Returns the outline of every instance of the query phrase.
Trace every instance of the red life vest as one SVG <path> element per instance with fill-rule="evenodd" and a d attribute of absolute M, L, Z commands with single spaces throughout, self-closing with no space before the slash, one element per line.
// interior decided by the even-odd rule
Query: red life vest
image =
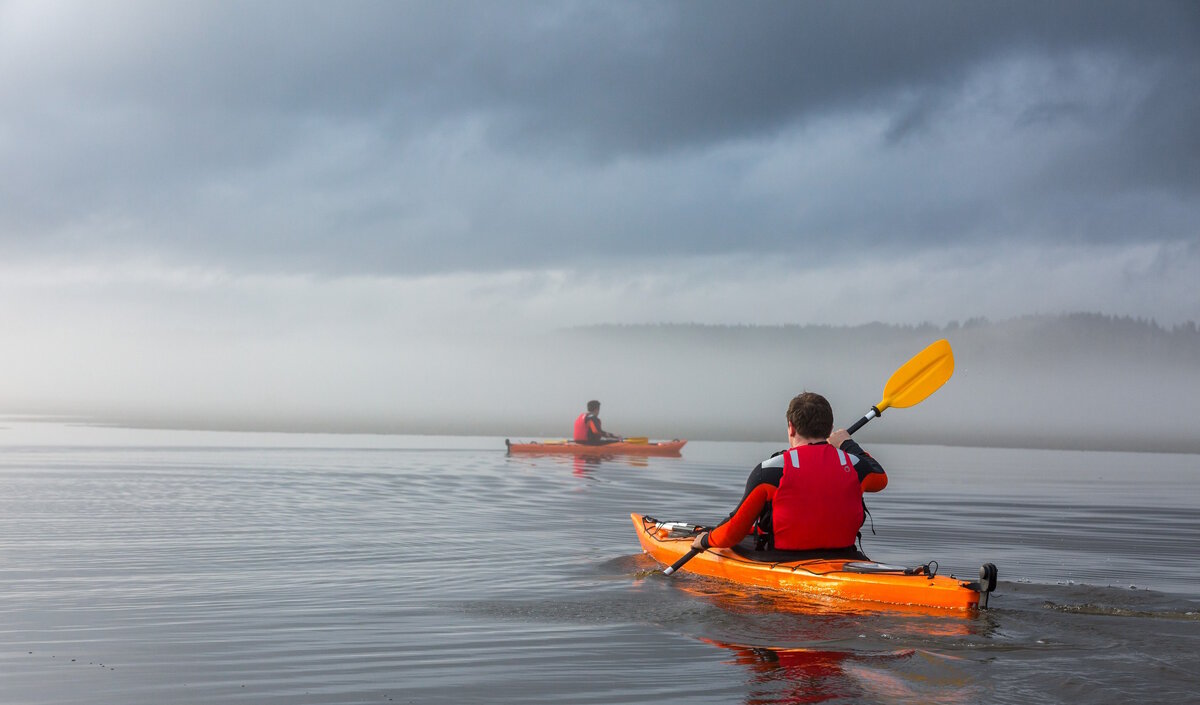
<path fill-rule="evenodd" d="M 590 425 L 588 421 L 590 416 L 590 412 L 584 412 L 578 416 L 574 423 L 573 438 L 576 441 L 586 441 L 591 440 Z"/>
<path fill-rule="evenodd" d="M 774 543 L 777 549 L 786 550 L 832 549 L 853 546 L 864 519 L 862 492 L 857 472 L 849 455 L 827 443 L 794 447 L 784 453 L 784 470 L 772 503 Z"/>

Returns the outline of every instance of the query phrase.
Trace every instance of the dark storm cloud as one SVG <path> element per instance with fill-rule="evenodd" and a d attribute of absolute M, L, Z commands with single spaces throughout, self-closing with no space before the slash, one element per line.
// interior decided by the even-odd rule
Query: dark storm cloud
<path fill-rule="evenodd" d="M 651 36 L 641 37 L 628 25 L 611 27 L 599 39 L 548 47 L 547 71 L 562 72 L 557 79 L 542 82 L 563 89 L 539 93 L 526 105 L 546 116 L 539 124 L 553 131 L 584 130 L 605 155 L 624 150 L 653 151 L 738 138 L 785 126 L 800 119 L 845 110 L 915 107 L 903 111 L 897 122 L 921 122 L 934 114 L 945 93 L 958 90 L 971 71 L 990 61 L 1025 53 L 1063 59 L 1079 52 L 1122 55 L 1135 62 L 1176 61 L 1182 57 L 1194 66 L 1199 29 L 1196 6 L 1160 4 L 1149 8 L 1131 3 L 1059 3 L 929 2 L 921 3 L 779 3 L 773 4 L 689 3 L 646 13 L 659 21 Z"/>
<path fill-rule="evenodd" d="M 587 264 L 614 250 L 670 256 L 771 251 L 782 246 L 880 242 L 917 246 L 1011 238 L 1097 241 L 1194 239 L 1200 138 L 1200 7 L 1191 2 L 1090 2 L 733 3 L 231 3 L 0 3 L 0 240 L 9 251 L 139 254 L 249 268 L 406 273 L 464 268 Z M 746 186 L 778 151 L 819 148 L 843 129 L 855 142 L 819 203 L 808 186 Z"/>

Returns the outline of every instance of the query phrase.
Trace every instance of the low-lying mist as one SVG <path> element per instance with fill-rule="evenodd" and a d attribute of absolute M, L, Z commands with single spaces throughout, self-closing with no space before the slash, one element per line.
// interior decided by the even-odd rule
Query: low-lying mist
<path fill-rule="evenodd" d="M 1200 335 L 1193 324 L 1167 329 L 1149 322 L 1090 314 L 935 326 L 709 326 L 695 325 L 589 326 L 510 338 L 461 336 L 365 346 L 360 342 L 290 359 L 268 350 L 249 368 L 240 367 L 254 351 L 231 352 L 225 374 L 210 354 L 176 364 L 203 366 L 227 381 L 217 387 L 204 380 L 143 389 L 138 402 L 107 406 L 99 393 L 91 406 L 28 408 L 22 410 L 87 414 L 100 421 L 141 425 L 225 429 L 486 435 L 516 438 L 565 437 L 588 399 L 601 399 L 604 427 L 620 434 L 699 440 L 784 440 L 786 402 L 800 390 L 820 391 L 832 401 L 838 426 L 849 426 L 880 399 L 885 382 L 898 367 L 935 339 L 948 338 L 955 352 L 956 372 L 945 386 L 915 408 L 889 410 L 857 434 L 862 441 L 1089 449 L 1200 452 L 1200 435 L 1193 429 L 1200 415 Z"/>

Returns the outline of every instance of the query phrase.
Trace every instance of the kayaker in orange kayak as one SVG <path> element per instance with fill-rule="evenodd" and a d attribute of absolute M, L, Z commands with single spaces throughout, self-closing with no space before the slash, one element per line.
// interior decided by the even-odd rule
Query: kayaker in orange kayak
<path fill-rule="evenodd" d="M 756 466 L 750 473 L 741 503 L 731 516 L 709 532 L 701 533 L 692 544 L 699 549 L 734 546 L 756 528 L 760 547 L 781 550 L 845 549 L 852 551 L 865 517 L 863 493 L 880 491 L 887 485 L 887 477 L 882 467 L 856 443 L 844 429 L 833 430 L 833 414 L 829 402 L 820 394 L 805 392 L 792 399 L 787 410 L 788 435 L 791 447 Z"/>
<path fill-rule="evenodd" d="M 604 431 L 599 417 L 600 401 L 592 400 L 587 403 L 587 411 L 582 414 L 574 421 L 573 440 L 578 443 L 597 445 L 620 441 L 621 437 Z"/>

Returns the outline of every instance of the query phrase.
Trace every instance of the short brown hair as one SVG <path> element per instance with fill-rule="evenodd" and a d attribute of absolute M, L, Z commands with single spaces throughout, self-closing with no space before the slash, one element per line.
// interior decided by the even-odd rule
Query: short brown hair
<path fill-rule="evenodd" d="M 825 398 L 818 394 L 807 391 L 791 399 L 787 412 L 787 419 L 796 435 L 801 437 L 813 439 L 827 438 L 833 430 L 833 414 L 831 406 Z"/>

